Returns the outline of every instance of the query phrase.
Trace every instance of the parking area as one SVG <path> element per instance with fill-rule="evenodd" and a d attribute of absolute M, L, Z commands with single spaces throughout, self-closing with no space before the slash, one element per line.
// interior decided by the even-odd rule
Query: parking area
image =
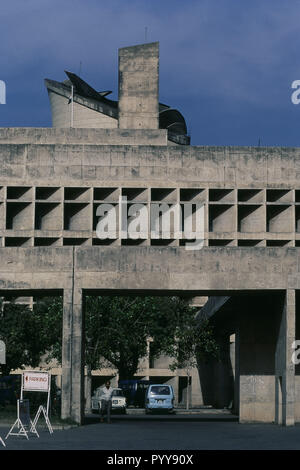
<path fill-rule="evenodd" d="M 41 438 L 31 437 L 28 441 L 23 437 L 9 437 L 6 442 L 8 450 L 130 450 L 218 450 L 273 450 L 282 449 L 287 450 L 300 449 L 300 424 L 293 427 L 282 427 L 270 424 L 239 424 L 236 417 L 226 414 L 216 414 L 161 416 L 157 415 L 149 416 L 141 415 L 113 416 L 111 424 L 100 423 L 98 418 L 93 415 L 87 416 L 86 425 L 63 430 L 56 430 L 52 436 L 44 428 L 38 428 Z M 10 426 L 0 426 L 0 435 L 4 438 Z M 0 449 L 6 450 L 0 445 Z"/>

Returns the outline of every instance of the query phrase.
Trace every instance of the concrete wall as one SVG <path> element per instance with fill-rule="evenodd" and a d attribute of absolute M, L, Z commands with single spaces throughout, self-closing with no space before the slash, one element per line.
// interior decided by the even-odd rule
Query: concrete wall
<path fill-rule="evenodd" d="M 71 105 L 68 98 L 49 90 L 49 97 L 52 114 L 52 126 L 55 128 L 68 128 L 72 127 L 77 128 L 118 128 L 118 120 L 83 105 L 74 101 L 73 106 L 73 124 L 71 127 Z"/>
<path fill-rule="evenodd" d="M 68 128 L 0 128 L 0 144 L 38 144 L 42 145 L 45 144 L 58 145 L 62 144 L 95 145 L 108 145 L 112 146 L 117 145 L 141 145 L 162 146 L 167 145 L 167 131 L 163 129 L 153 129 L 143 130 L 139 129 L 133 130 L 122 129 Z"/>
<path fill-rule="evenodd" d="M 81 129 L 1 129 L 0 134 L 0 174 L 2 186 L 0 190 L 0 242 L 5 246 L 15 241 L 5 239 L 14 236 L 16 245 L 35 244 L 34 237 L 49 238 L 49 244 L 62 245 L 68 243 L 93 245 L 98 243 L 93 228 L 95 220 L 95 204 L 103 202 L 118 202 L 118 197 L 131 190 L 139 190 L 139 196 L 128 197 L 129 202 L 141 201 L 149 207 L 154 201 L 183 204 L 187 202 L 204 204 L 205 220 L 204 240 L 206 246 L 234 246 L 247 247 L 300 246 L 300 214 L 298 204 L 300 198 L 299 179 L 297 179 L 299 154 L 298 149 L 210 148 L 205 147 L 185 148 L 166 146 L 166 132 L 161 130 Z M 71 202 L 63 192 L 73 187 L 82 188 L 83 193 L 73 202 L 86 204 L 77 214 L 66 230 L 63 223 L 65 202 L 72 211 Z M 33 215 L 37 212 L 43 213 L 41 202 L 58 203 L 43 218 L 39 235 L 32 232 L 37 229 Z M 58 191 L 40 202 L 35 189 L 46 186 Z M 113 195 L 95 197 L 94 188 L 105 191 L 107 187 L 113 190 Z M 165 244 L 181 247 L 186 242 L 171 237 Z M 26 194 L 9 196 L 16 186 L 21 190 L 26 186 Z M 138 240 L 135 244 L 153 245 L 149 240 Z M 117 239 L 112 242 L 119 245 L 121 240 Z M 104 142 L 98 145 L 92 142 Z M 50 222 L 50 212 L 53 216 Z"/>
<path fill-rule="evenodd" d="M 239 414 L 240 422 L 275 422 L 279 424 L 292 425 L 299 419 L 299 394 L 297 390 L 298 378 L 295 374 L 295 368 L 292 358 L 292 344 L 300 331 L 296 331 L 296 293 L 294 289 L 287 289 L 286 292 L 260 295 L 237 296 L 213 302 L 213 298 L 206 304 L 205 312 L 216 328 L 236 331 L 235 338 L 235 352 L 231 354 L 231 361 L 235 363 L 234 377 L 235 381 L 233 389 L 234 403 L 234 411 Z M 209 312 L 209 305 L 211 309 L 211 316 Z M 215 309 L 218 304 L 219 309 Z"/>
<path fill-rule="evenodd" d="M 274 314 L 260 310 L 249 312 L 243 312 L 239 320 L 240 342 L 240 373 L 239 378 L 240 400 L 240 408 L 239 410 L 241 422 L 275 422 L 275 353 L 278 325 L 278 314 L 275 322 Z"/>
<path fill-rule="evenodd" d="M 104 290 L 135 291 L 165 293 L 163 292 L 194 294 L 199 292 L 206 294 L 247 291 L 281 290 L 289 288 L 300 288 L 299 253 L 297 248 L 261 248 L 251 249 L 232 247 L 218 248 L 206 247 L 199 251 L 189 252 L 181 248 L 172 247 L 88 247 L 4 247 L 0 248 L 1 268 L 0 289 L 62 289 L 70 286 L 71 279 L 83 289 L 100 291 Z"/>

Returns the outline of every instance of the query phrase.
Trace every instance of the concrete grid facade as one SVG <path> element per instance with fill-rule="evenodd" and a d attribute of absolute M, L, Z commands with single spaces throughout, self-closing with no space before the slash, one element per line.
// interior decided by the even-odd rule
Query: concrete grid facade
<path fill-rule="evenodd" d="M 297 371 L 291 360 L 292 343 L 299 328 L 296 322 L 298 291 L 300 287 L 299 257 L 300 231 L 300 148 L 198 147 L 189 146 L 184 123 L 179 112 L 167 107 L 153 105 L 158 93 L 158 44 L 143 46 L 119 54 L 132 62 L 132 52 L 137 54 L 138 80 L 133 89 L 127 83 L 120 83 L 120 101 L 117 106 L 105 98 L 105 92 L 98 96 L 78 80 L 74 101 L 88 101 L 91 110 L 108 114 L 121 111 L 123 119 L 115 129 L 68 128 L 68 112 L 59 127 L 48 129 L 0 129 L 0 227 L 1 245 L 0 294 L 34 295 L 44 293 L 62 293 L 64 300 L 62 385 L 62 415 L 82 422 L 84 410 L 84 296 L 111 293 L 161 294 L 210 297 L 202 311 L 214 321 L 222 353 L 221 362 L 200 366 L 199 373 L 203 403 L 225 406 L 231 393 L 241 421 L 276 422 L 290 425 L 300 420 L 300 412 Z M 99 204 L 107 202 L 117 206 L 119 195 L 127 195 L 129 203 L 142 202 L 149 207 L 152 202 L 183 203 L 203 203 L 205 210 L 205 245 L 201 250 L 187 251 L 184 239 L 152 240 L 149 236 L 141 240 L 99 240 L 95 234 L 96 210 Z M 66 100 L 71 85 L 55 83 L 48 87 L 50 100 L 56 86 L 60 99 Z M 234 333 L 236 338 L 235 351 L 230 351 L 229 338 Z M 131 78 L 134 71 L 130 73 L 120 75 L 120 81 Z M 134 94 L 137 83 L 141 83 L 140 92 Z M 147 86 L 147 77 L 151 77 L 151 86 Z M 234 371 L 228 370 L 234 361 Z"/>

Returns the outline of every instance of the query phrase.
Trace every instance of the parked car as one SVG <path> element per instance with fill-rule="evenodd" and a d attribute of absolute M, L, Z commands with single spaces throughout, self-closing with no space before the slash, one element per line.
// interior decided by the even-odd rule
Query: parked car
<path fill-rule="evenodd" d="M 146 392 L 145 399 L 145 409 L 146 413 L 153 411 L 164 410 L 170 412 L 174 412 L 174 391 L 172 385 L 160 384 L 153 384 L 148 387 Z"/>
<path fill-rule="evenodd" d="M 145 401 L 145 393 L 148 387 L 152 382 L 148 380 L 134 379 L 124 380 L 119 381 L 118 385 L 123 391 L 127 401 L 127 406 L 133 406 L 143 408 Z"/>
<path fill-rule="evenodd" d="M 117 411 L 126 414 L 126 399 L 124 395 L 123 390 L 120 388 L 114 388 L 112 394 L 112 411 Z M 92 395 L 92 413 L 99 412 L 101 408 L 102 389 L 101 391 L 101 387 L 100 387 L 95 390 L 93 397 Z"/>

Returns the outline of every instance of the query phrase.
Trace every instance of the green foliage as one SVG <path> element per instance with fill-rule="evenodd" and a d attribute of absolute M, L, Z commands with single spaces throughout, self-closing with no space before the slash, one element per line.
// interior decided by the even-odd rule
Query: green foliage
<path fill-rule="evenodd" d="M 147 338 L 152 337 L 154 341 L 153 353 L 156 357 L 169 349 L 174 339 L 174 335 L 177 319 L 189 308 L 185 302 L 175 297 L 117 297 L 106 297 L 87 297 L 86 302 L 86 362 L 90 364 L 92 369 L 101 368 L 106 361 L 117 368 L 121 379 L 130 379 L 138 370 L 139 360 L 147 355 Z M 106 360 L 102 363 L 98 360 L 101 356 Z"/>
<path fill-rule="evenodd" d="M 61 363 L 62 341 L 62 330 L 63 308 L 63 301 L 62 297 L 47 297 L 39 299 L 35 302 L 33 309 L 35 320 L 39 328 L 39 334 L 40 340 L 43 345 L 44 352 L 47 352 L 46 362 L 50 362 L 52 359 L 56 359 L 60 365 Z"/>
<path fill-rule="evenodd" d="M 31 309 L 26 305 L 11 303 L 1 303 L 0 318 L 0 338 L 6 343 L 6 365 L 0 365 L 2 374 L 7 376 L 12 369 L 22 368 L 24 364 L 35 367 L 39 364 L 41 355 L 44 350 L 40 336 L 39 325 Z"/>
<path fill-rule="evenodd" d="M 177 297 L 152 297 L 88 296 L 85 300 L 85 362 L 93 370 L 112 365 L 118 370 L 120 379 L 130 379 L 138 370 L 139 360 L 147 355 L 147 338 L 151 337 L 153 341 L 151 351 L 153 358 L 165 353 L 174 358 L 172 368 L 196 365 L 195 360 L 217 355 L 217 347 L 213 337 L 213 330 L 207 321 L 203 321 L 199 327 L 195 319 L 195 309 L 191 308 L 186 301 Z M 24 364 L 34 367 L 38 366 L 42 355 L 47 354 L 47 362 L 55 358 L 61 365 L 63 304 L 61 297 L 39 299 L 32 310 L 25 306 L 12 303 L 4 305 L 0 319 L 0 338 L 7 343 L 7 365 L 2 367 L 2 373 L 9 373 L 10 369 L 22 368 Z"/>
<path fill-rule="evenodd" d="M 195 316 L 186 322 L 181 324 L 176 331 L 176 340 L 171 347 L 168 354 L 174 359 L 170 367 L 172 371 L 178 368 L 186 369 L 188 373 L 191 368 L 196 367 L 199 362 L 203 361 L 207 361 L 213 358 L 219 359 L 219 348 L 214 336 L 213 328 L 209 321 L 205 318 L 200 321 L 195 318 Z"/>

